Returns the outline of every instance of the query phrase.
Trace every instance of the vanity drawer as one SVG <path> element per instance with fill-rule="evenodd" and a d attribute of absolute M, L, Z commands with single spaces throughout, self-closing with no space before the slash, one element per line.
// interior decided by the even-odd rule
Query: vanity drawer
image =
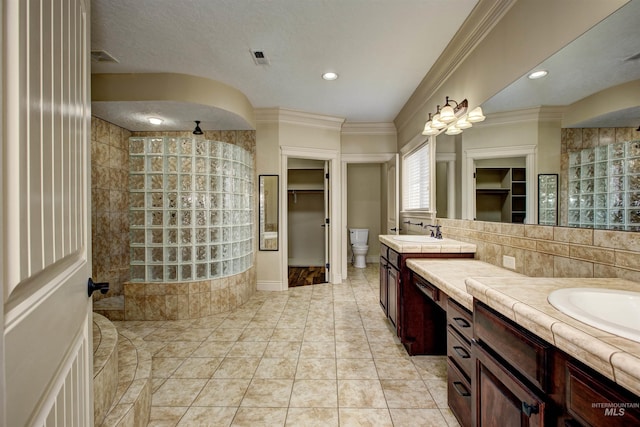
<path fill-rule="evenodd" d="M 474 312 L 473 316 L 474 336 L 477 341 L 490 348 L 503 359 L 512 366 L 517 366 L 519 372 L 541 390 L 545 392 L 549 391 L 547 375 L 549 361 L 552 354 L 552 349 L 551 345 L 518 326 L 511 321 L 480 302 L 474 299 Z"/>
<path fill-rule="evenodd" d="M 472 362 L 470 345 L 464 341 L 464 339 L 449 325 L 447 336 L 447 355 L 460 369 L 462 373 L 469 382 L 470 380 L 470 375 L 473 369 L 473 364 Z"/>
<path fill-rule="evenodd" d="M 568 362 L 566 373 L 566 404 L 568 413 L 582 424 L 589 426 L 606 426 L 610 427 L 640 425 L 640 409 L 638 408 L 637 397 L 626 393 L 616 384 L 611 384 L 609 380 L 597 377 L 573 363 Z"/>
<path fill-rule="evenodd" d="M 397 270 L 400 270 L 401 260 L 401 255 L 390 248 L 388 248 L 388 253 L 387 258 L 389 262 L 389 264 L 393 265 Z"/>
<path fill-rule="evenodd" d="M 447 305 L 447 324 L 454 329 L 466 339 L 467 343 L 471 342 L 473 335 L 473 322 L 472 313 L 465 309 L 452 299 L 449 297 Z"/>
<path fill-rule="evenodd" d="M 413 281 L 420 291 L 436 303 L 440 300 L 440 290 L 436 287 L 421 277 L 416 274 L 413 274 Z"/>
<path fill-rule="evenodd" d="M 388 253 L 389 249 L 386 245 L 382 244 L 380 246 L 380 256 L 388 260 Z"/>
<path fill-rule="evenodd" d="M 454 364 L 449 359 L 447 366 L 447 392 L 448 404 L 461 426 L 466 427 L 471 425 L 472 418 L 471 417 L 471 386 L 469 382 Z"/>

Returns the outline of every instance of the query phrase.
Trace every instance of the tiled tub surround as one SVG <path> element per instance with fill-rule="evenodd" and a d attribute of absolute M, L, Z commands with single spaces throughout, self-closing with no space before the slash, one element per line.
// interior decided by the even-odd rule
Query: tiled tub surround
<path fill-rule="evenodd" d="M 516 224 L 448 219 L 438 219 L 438 223 L 442 225 L 442 232 L 447 237 L 477 245 L 476 258 L 501 267 L 504 255 L 515 257 L 515 271 L 533 277 L 549 277 L 620 278 L 640 283 L 640 233 L 634 232 Z"/>
<path fill-rule="evenodd" d="M 640 343 L 608 333 L 580 322 L 562 313 L 549 304 L 547 300 L 548 294 L 557 289 L 576 287 L 590 287 L 637 291 L 639 287 L 639 283 L 618 279 L 526 278 L 493 278 L 474 277 L 466 279 L 467 289 L 471 295 L 521 326 L 567 353 L 640 397 Z M 470 270 L 469 276 L 477 274 Z"/>
<path fill-rule="evenodd" d="M 178 320 L 195 319 L 236 309 L 248 301 L 256 290 L 256 277 L 255 266 L 233 276 L 182 283 L 151 283 L 127 282 L 124 286 L 124 320 Z"/>

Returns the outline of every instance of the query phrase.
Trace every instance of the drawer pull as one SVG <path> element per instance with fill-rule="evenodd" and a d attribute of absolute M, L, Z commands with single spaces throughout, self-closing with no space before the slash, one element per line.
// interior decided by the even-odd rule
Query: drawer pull
<path fill-rule="evenodd" d="M 470 356 L 470 355 L 466 350 L 465 348 L 458 346 L 453 346 L 453 350 L 458 354 L 458 356 L 464 359 L 469 358 Z"/>
<path fill-rule="evenodd" d="M 458 381 L 454 381 L 452 384 L 457 393 L 463 397 L 467 397 L 470 396 L 470 393 L 466 388 L 463 383 Z M 523 404 L 524 406 L 524 401 Z"/>
<path fill-rule="evenodd" d="M 454 320 L 458 325 L 459 326 L 463 328 L 467 328 L 471 326 L 469 322 L 465 319 L 460 317 L 454 317 Z"/>
<path fill-rule="evenodd" d="M 523 401 L 522 404 L 522 410 L 524 414 L 528 417 L 531 417 L 532 414 L 537 414 L 539 411 L 539 405 L 537 404 L 527 404 L 527 403 Z"/>

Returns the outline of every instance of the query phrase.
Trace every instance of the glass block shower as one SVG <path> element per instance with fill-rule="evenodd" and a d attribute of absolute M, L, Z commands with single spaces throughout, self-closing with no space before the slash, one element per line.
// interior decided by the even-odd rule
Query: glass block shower
<path fill-rule="evenodd" d="M 131 282 L 187 282 L 219 278 L 239 274 L 251 268 L 253 263 L 253 191 L 254 181 L 253 157 L 248 151 L 236 145 L 199 138 L 153 137 L 132 137 L 130 141 L 130 264 Z"/>

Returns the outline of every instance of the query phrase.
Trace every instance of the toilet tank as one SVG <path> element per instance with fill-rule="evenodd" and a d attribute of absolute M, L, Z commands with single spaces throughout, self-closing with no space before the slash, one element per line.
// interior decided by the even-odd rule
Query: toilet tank
<path fill-rule="evenodd" d="M 365 245 L 367 244 L 368 236 L 368 229 L 357 229 L 353 228 L 355 229 L 350 229 L 350 241 L 352 245 Z"/>

